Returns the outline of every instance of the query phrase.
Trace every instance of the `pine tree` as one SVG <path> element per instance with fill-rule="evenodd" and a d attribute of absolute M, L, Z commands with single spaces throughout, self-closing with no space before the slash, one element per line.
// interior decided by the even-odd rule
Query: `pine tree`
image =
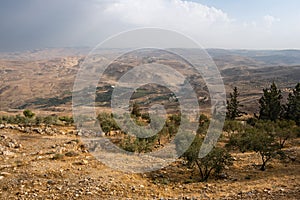
<path fill-rule="evenodd" d="M 263 95 L 260 99 L 259 102 L 260 106 L 259 119 L 275 121 L 280 118 L 281 114 L 282 114 L 283 108 L 281 104 L 282 94 L 281 96 L 281 91 L 278 89 L 277 88 L 276 84 L 273 82 L 270 88 L 267 88 L 263 89 Z"/>
<path fill-rule="evenodd" d="M 295 88 L 292 93 L 289 94 L 288 101 L 287 103 L 285 116 L 287 119 L 295 121 L 298 126 L 300 125 L 300 83 L 298 83 L 295 87 Z"/>
<path fill-rule="evenodd" d="M 238 108 L 243 107 L 238 100 L 239 93 L 237 89 L 237 87 L 234 87 L 233 93 L 230 93 L 230 101 L 227 101 L 227 110 L 226 117 L 231 120 L 233 120 L 237 117 L 243 116 L 241 115 L 245 113 Z"/>

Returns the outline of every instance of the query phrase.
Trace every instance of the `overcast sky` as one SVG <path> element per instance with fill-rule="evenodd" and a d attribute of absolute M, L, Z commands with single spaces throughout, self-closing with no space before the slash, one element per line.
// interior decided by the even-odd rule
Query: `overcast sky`
<path fill-rule="evenodd" d="M 50 47 L 63 47 L 86 46 L 93 47 L 111 35 L 134 28 L 143 27 L 156 27 L 174 30 L 185 34 L 193 38 L 205 48 L 250 49 L 300 49 L 300 0 L 253 0 L 249 1 L 227 0 L 195 0 L 191 1 L 171 0 L 48 0 L 0 0 L 0 51 L 11 51 Z"/>

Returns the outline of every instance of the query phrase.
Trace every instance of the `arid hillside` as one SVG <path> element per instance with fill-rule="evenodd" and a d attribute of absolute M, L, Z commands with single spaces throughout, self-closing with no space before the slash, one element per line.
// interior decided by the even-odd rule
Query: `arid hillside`
<path fill-rule="evenodd" d="M 11 54 L 7 53 L 2 53 L 0 57 L 0 109 L 3 111 L 16 111 L 15 109 L 31 108 L 37 112 L 70 113 L 74 80 L 80 66 L 88 52 L 88 49 L 44 49 L 30 52 L 24 52 Z M 284 97 L 299 80 L 300 70 L 299 51 L 249 51 L 227 50 L 209 49 L 208 51 L 217 65 L 222 75 L 228 94 L 234 86 L 237 86 L 241 92 L 241 100 L 245 107 L 245 111 L 250 113 L 257 112 L 257 100 L 261 95 L 263 88 L 270 84 L 270 82 L 275 81 L 283 92 Z M 201 77 L 193 77 L 193 71 L 185 70 L 184 66 L 176 59 L 158 52 L 147 53 L 134 55 L 118 60 L 113 63 L 107 72 L 107 78 L 108 82 L 99 85 L 97 92 L 97 99 L 98 105 L 104 107 L 108 106 L 111 94 L 110 85 L 113 85 L 114 81 L 128 70 L 139 64 L 146 62 L 154 62 L 164 64 L 183 72 L 186 76 L 190 77 L 190 81 L 195 87 L 200 98 L 208 98 L 208 91 Z M 107 51 L 108 54 L 113 54 L 113 51 Z M 138 99 L 144 95 L 137 95 Z M 165 93 L 161 89 L 159 93 Z M 202 104 L 205 108 L 208 104 Z"/>
<path fill-rule="evenodd" d="M 268 170 L 263 172 L 259 170 L 260 157 L 255 153 L 233 153 L 234 160 L 233 165 L 222 173 L 221 178 L 216 179 L 212 177 L 208 182 L 198 182 L 199 172 L 190 170 L 181 159 L 167 167 L 155 172 L 137 174 L 125 173 L 109 168 L 96 159 L 85 147 L 73 127 L 41 127 L 30 130 L 18 126 L 0 127 L 0 199 L 142 199 L 250 199 L 270 199 L 295 200 L 299 198 L 300 192 L 300 176 L 299 172 L 300 162 L 300 156 L 299 139 L 289 144 L 285 150 L 294 160 L 276 161 L 269 163 Z M 39 133 L 35 130 L 41 129 Z"/>

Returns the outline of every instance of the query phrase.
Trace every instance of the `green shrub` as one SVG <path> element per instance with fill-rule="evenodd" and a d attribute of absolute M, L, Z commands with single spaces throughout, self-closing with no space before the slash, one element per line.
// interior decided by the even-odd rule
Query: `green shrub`
<path fill-rule="evenodd" d="M 120 130 L 119 126 L 118 125 L 115 120 L 114 120 L 112 115 L 108 113 L 100 113 L 97 118 L 100 124 L 101 128 L 103 132 L 108 133 L 110 131 L 116 130 Z"/>
<path fill-rule="evenodd" d="M 36 116 L 35 121 L 35 125 L 41 125 L 39 124 L 43 123 L 43 118 L 40 116 Z"/>
<path fill-rule="evenodd" d="M 27 118 L 32 118 L 35 114 L 30 110 L 27 109 L 23 111 L 24 116 Z"/>
<path fill-rule="evenodd" d="M 55 115 L 50 115 L 45 117 L 44 116 L 43 123 L 45 123 L 47 125 L 54 125 L 58 123 L 58 117 Z"/>
<path fill-rule="evenodd" d="M 74 123 L 74 121 L 73 117 L 63 116 L 61 116 L 60 118 L 59 116 L 59 120 L 65 123 L 66 125 L 70 125 Z"/>
<path fill-rule="evenodd" d="M 150 152 L 153 150 L 153 146 L 154 146 L 156 140 L 156 136 L 154 136 L 147 138 L 137 138 L 129 136 L 127 136 L 123 141 L 121 145 L 122 148 L 127 151 L 132 152 L 145 153 Z"/>

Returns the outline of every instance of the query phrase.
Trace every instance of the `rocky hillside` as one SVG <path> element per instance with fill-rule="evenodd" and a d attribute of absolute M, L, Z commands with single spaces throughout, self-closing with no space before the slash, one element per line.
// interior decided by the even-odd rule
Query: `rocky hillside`
<path fill-rule="evenodd" d="M 22 127 L 10 126 L 0 126 L 0 199 L 139 199 L 143 196 L 143 199 L 225 199 L 282 199 L 297 200 L 300 194 L 299 181 L 300 154 L 299 141 L 295 141 L 294 147 L 289 146 L 286 150 L 293 155 L 294 161 L 277 162 L 271 162 L 267 171 L 263 172 L 258 170 L 259 156 L 254 153 L 234 153 L 234 165 L 224 171 L 220 180 L 210 179 L 208 183 L 198 182 L 199 172 L 189 170 L 180 159 L 171 165 L 158 171 L 148 173 L 134 174 L 116 171 L 107 167 L 97 160 L 89 153 L 72 127 L 51 127 L 47 132 L 42 126 L 28 132 L 24 131 Z"/>

